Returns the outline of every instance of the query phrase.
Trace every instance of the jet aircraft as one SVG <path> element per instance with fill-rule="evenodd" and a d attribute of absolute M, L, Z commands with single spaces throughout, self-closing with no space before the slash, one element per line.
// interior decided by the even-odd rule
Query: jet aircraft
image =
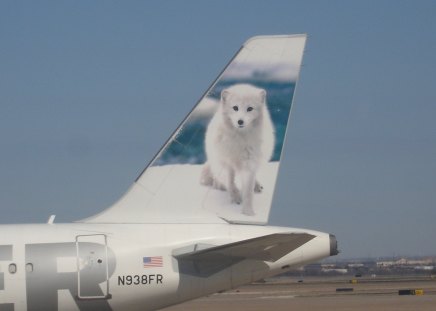
<path fill-rule="evenodd" d="M 271 226 L 267 225 L 295 89 L 299 74 L 307 35 L 255 36 L 244 44 L 123 196 L 111 206 L 96 215 L 71 223 L 55 223 L 53 217 L 45 224 L 0 225 L 0 311 L 99 310 L 145 311 L 158 309 L 217 292 L 227 290 L 264 278 L 276 275 L 338 253 L 335 235 L 312 230 Z"/>

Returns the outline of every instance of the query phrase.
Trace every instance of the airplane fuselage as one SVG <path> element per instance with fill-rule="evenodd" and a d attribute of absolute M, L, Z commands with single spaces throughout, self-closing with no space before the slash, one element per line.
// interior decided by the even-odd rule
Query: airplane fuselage
<path fill-rule="evenodd" d="M 147 166 L 120 199 L 99 213 L 72 224 L 53 224 L 52 217 L 47 224 L 33 225 L 0 225 L 0 311 L 109 310 L 135 311 L 153 310 L 242 285 L 333 255 L 337 254 L 336 238 L 326 233 L 300 229 L 263 226 L 268 222 L 296 85 L 300 70 L 306 39 L 304 35 L 265 36 L 254 37 L 247 40 Z"/>
<path fill-rule="evenodd" d="M 336 246 L 334 237 L 325 233 L 301 229 L 263 226 L 216 224 L 95 224 L 74 223 L 70 224 L 0 225 L 0 310 L 124 310 L 152 310 L 220 291 L 229 289 L 291 269 L 328 256 L 334 252 Z M 218 272 L 207 275 L 199 275 L 182 266 L 174 256 L 191 245 L 220 245 L 280 232 L 310 233 L 316 237 L 292 252 L 274 262 L 268 262 L 256 260 L 244 260 Z"/>

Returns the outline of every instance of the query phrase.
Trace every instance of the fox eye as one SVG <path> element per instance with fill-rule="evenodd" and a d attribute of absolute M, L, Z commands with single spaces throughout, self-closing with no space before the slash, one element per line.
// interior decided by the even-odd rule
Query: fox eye
<path fill-rule="evenodd" d="M 233 106 L 233 110 L 236 111 L 238 111 L 238 106 Z"/>
<path fill-rule="evenodd" d="M 248 107 L 247 110 L 249 112 L 253 110 L 253 107 Z"/>

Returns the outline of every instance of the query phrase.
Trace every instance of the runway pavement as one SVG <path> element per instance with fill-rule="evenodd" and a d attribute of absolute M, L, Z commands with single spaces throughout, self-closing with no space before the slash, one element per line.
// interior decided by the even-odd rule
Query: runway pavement
<path fill-rule="evenodd" d="M 223 293 L 219 293 L 164 309 L 166 311 L 203 310 L 223 310 L 227 311 L 242 310 L 256 311 L 261 310 L 272 310 L 276 311 L 287 310 L 321 310 L 325 311 L 334 310 L 381 310 L 385 311 L 420 310 L 436 310 L 436 280 L 429 277 L 406 277 L 397 276 L 393 277 L 358 278 L 356 284 L 350 283 L 351 279 L 346 277 L 305 278 L 301 284 L 298 278 L 293 277 L 279 278 L 268 280 L 264 283 L 258 283 L 249 285 Z M 423 290 L 424 295 L 414 295 L 402 296 L 398 295 L 398 291 L 403 289 L 418 289 Z M 348 292 L 336 292 L 338 288 L 353 289 Z"/>

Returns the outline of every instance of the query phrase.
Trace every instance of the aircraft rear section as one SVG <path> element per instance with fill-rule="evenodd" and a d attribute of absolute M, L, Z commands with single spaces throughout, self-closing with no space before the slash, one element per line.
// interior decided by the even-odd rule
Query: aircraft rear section
<path fill-rule="evenodd" d="M 258 231 L 257 234 L 280 230 L 284 232 L 294 231 L 300 233 L 305 232 L 315 237 L 303 245 L 274 261 L 250 259 L 245 259 L 235 263 L 229 267 L 215 273 L 205 275 L 192 269 L 184 272 L 180 270 L 180 277 L 177 291 L 178 295 L 177 299 L 181 302 L 193 299 L 221 291 L 230 289 L 268 277 L 274 276 L 330 256 L 330 254 L 337 252 L 336 239 L 334 236 L 325 233 L 286 228 L 263 227 L 253 226 L 238 226 L 239 228 L 235 231 L 246 231 L 254 235 L 254 231 Z M 184 269 L 182 263 L 179 259 L 178 264 L 179 269 Z M 175 303 L 168 301 L 168 306 Z M 232 234 L 238 234 L 241 232 L 235 232 Z M 225 261 L 225 258 L 220 258 Z"/>
<path fill-rule="evenodd" d="M 304 35 L 294 35 L 254 37 L 246 42 L 171 136 L 123 197 L 109 208 L 78 223 L 60 224 L 22 225 L 0 226 L 0 311 L 103 310 L 154 310 L 265 278 L 338 253 L 336 236 L 310 230 L 264 226 L 268 220 L 295 90 L 300 70 L 306 39 Z"/>
<path fill-rule="evenodd" d="M 220 291 L 226 290 L 270 276 L 282 273 L 305 264 L 327 257 L 338 252 L 335 237 L 325 233 L 300 229 L 242 225 L 152 225 L 67 224 L 63 225 L 21 225 L 0 227 L 0 310 L 30 310 L 34 311 L 61 310 L 153 310 Z M 211 258 L 202 262 L 193 260 L 188 268 L 179 255 L 185 253 L 185 258 Z M 221 267 L 215 265 L 217 260 L 230 261 Z M 287 249 L 289 253 L 282 253 Z"/>

